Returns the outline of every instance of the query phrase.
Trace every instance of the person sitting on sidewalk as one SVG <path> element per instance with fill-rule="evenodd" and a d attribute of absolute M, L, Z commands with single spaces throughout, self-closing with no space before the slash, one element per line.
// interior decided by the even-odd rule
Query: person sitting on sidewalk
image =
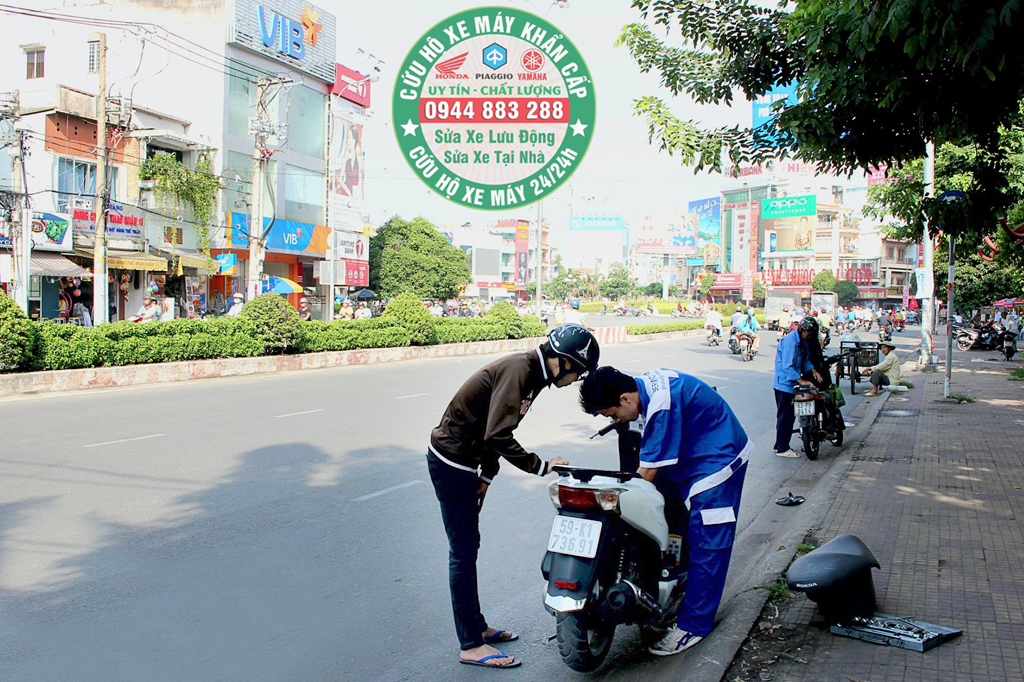
<path fill-rule="evenodd" d="M 638 474 L 655 485 L 665 497 L 669 532 L 685 531 L 689 562 L 687 585 L 674 627 L 648 650 L 658 656 L 676 655 L 699 642 L 710 633 L 723 592 L 736 530 L 736 523 L 747 462 L 752 448 L 746 434 L 727 402 L 710 386 L 695 377 L 668 369 L 654 369 L 634 378 L 606 365 L 587 376 L 580 390 L 580 405 L 585 412 L 613 418 L 620 425 L 643 418 Z"/>
<path fill-rule="evenodd" d="M 796 333 L 787 334 L 778 344 L 772 386 L 774 390 L 777 408 L 777 414 L 775 452 L 779 457 L 798 458 L 798 454 L 791 449 L 790 443 L 794 428 L 794 385 L 799 383 L 811 386 L 813 382 L 802 378 L 804 373 L 810 372 L 816 381 L 822 381 L 822 377 L 810 362 L 807 339 L 818 334 L 818 324 L 812 316 L 805 316 L 800 321 Z"/>
<path fill-rule="evenodd" d="M 881 342 L 879 346 L 884 357 L 882 361 L 875 365 L 861 370 L 864 375 L 870 374 L 870 379 L 873 389 L 864 395 L 868 396 L 877 396 L 881 386 L 898 385 L 901 379 L 901 365 L 894 352 L 896 346 L 889 342 Z"/>

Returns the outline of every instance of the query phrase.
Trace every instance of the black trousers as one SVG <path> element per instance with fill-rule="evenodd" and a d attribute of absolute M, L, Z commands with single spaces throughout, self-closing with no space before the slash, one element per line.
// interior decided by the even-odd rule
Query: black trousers
<path fill-rule="evenodd" d="M 480 543 L 479 520 L 479 507 L 476 494 L 481 481 L 475 472 L 465 471 L 449 466 L 428 451 L 427 458 L 428 471 L 440 505 L 442 518 L 449 543 L 449 574 L 451 598 L 456 631 L 462 651 L 484 645 L 483 634 L 488 627 L 482 614 L 479 602 L 476 563 Z"/>
<path fill-rule="evenodd" d="M 794 394 L 774 389 L 777 408 L 776 439 L 774 448 L 776 452 L 783 452 L 790 449 L 790 443 L 794 428 Z"/>

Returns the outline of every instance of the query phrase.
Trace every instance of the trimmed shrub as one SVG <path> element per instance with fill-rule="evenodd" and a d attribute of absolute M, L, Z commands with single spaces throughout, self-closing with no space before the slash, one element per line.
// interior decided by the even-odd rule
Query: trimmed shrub
<path fill-rule="evenodd" d="M 408 331 L 392 321 L 381 318 L 374 318 L 366 320 L 336 320 L 330 323 L 322 321 L 312 321 L 303 323 L 299 348 L 299 352 L 315 352 L 338 351 L 365 348 L 378 348 L 408 346 L 411 340 Z"/>
<path fill-rule="evenodd" d="M 395 297 L 392 301 L 388 303 L 381 318 L 387 320 L 402 327 L 408 332 L 413 345 L 430 345 L 437 342 L 434 322 L 434 318 L 414 293 L 403 293 Z"/>
<path fill-rule="evenodd" d="M 35 344 L 35 336 L 33 324 L 19 307 L 4 293 L 0 291 L 0 371 L 14 370 L 28 366 L 31 361 Z"/>
<path fill-rule="evenodd" d="M 499 340 L 508 338 L 505 325 L 493 320 L 489 321 L 485 318 L 435 318 L 435 325 L 437 343 L 462 343 L 480 341 Z"/>
<path fill-rule="evenodd" d="M 514 339 L 518 339 L 523 337 L 523 318 L 515 309 L 512 305 L 506 302 L 499 302 L 492 307 L 483 317 L 484 321 L 492 324 L 496 324 L 502 327 L 505 331 L 505 338 Z"/>
<path fill-rule="evenodd" d="M 534 315 L 527 315 L 522 317 L 523 323 L 523 336 L 520 338 L 533 338 L 546 336 L 548 332 L 547 326 L 543 323 Z"/>
<path fill-rule="evenodd" d="M 244 305 L 237 319 L 239 331 L 250 336 L 260 344 L 263 350 L 261 354 L 280 354 L 295 349 L 298 345 L 301 333 L 301 323 L 296 310 L 282 296 L 272 293 L 265 293 Z"/>
<path fill-rule="evenodd" d="M 633 325 L 626 326 L 626 331 L 628 335 L 639 335 L 703 329 L 704 325 L 703 321 L 697 320 L 686 320 L 688 321 L 654 324 Z"/>

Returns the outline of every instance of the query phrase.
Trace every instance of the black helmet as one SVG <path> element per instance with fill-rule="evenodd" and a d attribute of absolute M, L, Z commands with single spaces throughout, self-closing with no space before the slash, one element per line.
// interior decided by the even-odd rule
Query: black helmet
<path fill-rule="evenodd" d="M 600 351 L 598 342 L 592 333 L 583 325 L 574 323 L 566 323 L 555 328 L 549 332 L 548 337 L 550 348 L 553 353 L 567 358 L 577 365 L 581 373 L 594 370 L 598 365 Z"/>
<path fill-rule="evenodd" d="M 808 315 L 802 318 L 798 325 L 801 330 L 807 331 L 813 333 L 817 333 L 819 328 L 817 320 L 813 317 Z"/>

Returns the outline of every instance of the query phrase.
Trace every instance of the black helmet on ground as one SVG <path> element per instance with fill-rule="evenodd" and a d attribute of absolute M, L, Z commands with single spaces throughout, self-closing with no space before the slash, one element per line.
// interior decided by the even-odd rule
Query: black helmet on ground
<path fill-rule="evenodd" d="M 568 371 L 575 371 L 581 374 L 594 370 L 598 365 L 600 353 L 599 343 L 591 331 L 582 325 L 574 323 L 565 323 L 549 331 L 547 344 L 550 356 L 560 356 L 569 359 L 574 368 Z M 556 381 L 563 376 L 569 372 L 561 372 Z"/>

